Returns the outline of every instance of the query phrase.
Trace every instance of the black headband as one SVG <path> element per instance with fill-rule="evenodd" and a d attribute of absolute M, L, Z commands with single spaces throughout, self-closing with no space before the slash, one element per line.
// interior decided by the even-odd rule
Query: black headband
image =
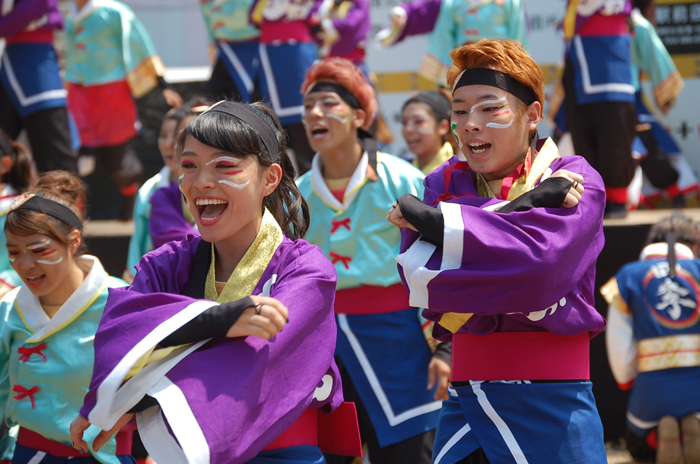
<path fill-rule="evenodd" d="M 451 104 L 447 97 L 436 91 L 422 91 L 404 103 L 403 108 L 405 109 L 407 105 L 414 103 L 423 103 L 429 106 L 432 112 L 435 116 L 438 122 L 445 119 L 449 121 L 451 118 Z"/>
<path fill-rule="evenodd" d="M 82 230 L 83 224 L 76 214 L 69 208 L 55 201 L 32 194 L 20 196 L 15 200 L 10 208 L 10 213 L 22 209 L 45 213 L 65 223 L 73 229 Z"/>
<path fill-rule="evenodd" d="M 499 71 L 488 68 L 471 68 L 464 71 L 459 77 L 452 90 L 453 95 L 457 88 L 468 85 L 487 85 L 499 88 L 508 92 L 520 99 L 528 106 L 539 99 L 533 90 L 509 75 Z"/>
<path fill-rule="evenodd" d="M 276 161 L 280 163 L 281 157 L 280 148 L 276 134 L 272 127 L 254 110 L 244 105 L 229 101 L 220 101 L 212 106 L 203 113 L 214 112 L 220 112 L 234 117 L 242 121 L 251 127 L 260 137 L 267 150 Z"/>
<path fill-rule="evenodd" d="M 345 88 L 335 83 L 326 81 L 317 81 L 307 90 L 307 94 L 314 92 L 326 91 L 329 92 L 335 92 L 344 101 L 350 106 L 355 109 L 363 109 L 356 97 Z"/>

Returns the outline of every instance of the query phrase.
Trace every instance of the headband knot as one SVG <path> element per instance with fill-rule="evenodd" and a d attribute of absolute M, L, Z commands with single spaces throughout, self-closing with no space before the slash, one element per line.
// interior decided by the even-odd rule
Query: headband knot
<path fill-rule="evenodd" d="M 506 91 L 523 101 L 528 106 L 538 100 L 537 95 L 531 87 L 525 85 L 506 73 L 488 68 L 471 68 L 465 70 L 460 74 L 455 83 L 452 90 L 453 95 L 458 88 L 468 85 L 486 85 L 496 87 Z"/>
<path fill-rule="evenodd" d="M 218 112 L 230 115 L 246 124 L 256 131 L 266 149 L 277 163 L 281 163 L 281 151 L 276 134 L 272 127 L 263 118 L 259 113 L 244 104 L 223 100 L 206 109 L 202 114 L 213 112 Z"/>
<path fill-rule="evenodd" d="M 55 201 L 33 194 L 24 194 L 16 198 L 13 202 L 10 207 L 9 213 L 22 209 L 44 213 L 57 219 L 63 222 L 73 229 L 82 230 L 83 226 L 82 222 L 74 212 L 69 208 Z"/>

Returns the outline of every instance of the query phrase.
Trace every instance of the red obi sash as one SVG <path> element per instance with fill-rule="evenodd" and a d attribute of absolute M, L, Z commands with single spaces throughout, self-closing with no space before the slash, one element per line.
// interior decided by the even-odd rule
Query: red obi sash
<path fill-rule="evenodd" d="M 384 287 L 364 285 L 359 287 L 339 290 L 336 291 L 335 308 L 335 314 L 359 315 L 378 314 L 390 313 L 406 309 L 410 307 L 408 293 L 402 284 L 396 284 L 388 287 Z"/>
<path fill-rule="evenodd" d="M 53 29 L 40 29 L 42 30 L 27 31 L 23 31 L 10 38 L 6 38 L 6 42 L 8 45 L 21 43 L 44 44 L 53 44 L 54 38 Z"/>
<path fill-rule="evenodd" d="M 600 14 L 596 14 L 580 28 L 577 34 L 583 37 L 600 36 L 617 36 L 629 34 L 629 30 L 627 22 L 627 17 L 623 15 L 616 15 L 608 16 Z"/>
<path fill-rule="evenodd" d="M 53 456 L 62 457 L 91 457 L 91 453 L 82 453 L 76 449 L 57 441 L 51 440 L 43 436 L 24 427 L 20 427 L 17 439 L 17 442 L 22 445 L 36 450 L 41 451 Z M 116 455 L 130 455 L 132 446 L 132 437 L 134 428 L 126 426 L 116 435 Z"/>
<path fill-rule="evenodd" d="M 360 437 L 355 404 L 350 402 L 343 402 L 333 413 L 327 414 L 313 408 L 307 408 L 298 419 L 262 451 L 268 451 L 295 446 L 310 445 L 319 447 L 324 453 L 331 454 L 362 457 L 362 445 Z"/>
<path fill-rule="evenodd" d="M 280 22 L 264 23 L 259 26 L 261 32 L 260 39 L 260 43 L 267 44 L 278 41 L 283 43 L 287 43 L 291 41 L 306 43 L 311 41 L 311 36 L 308 27 L 304 21 L 292 21 L 290 22 Z"/>
<path fill-rule="evenodd" d="M 589 380 L 589 333 L 585 333 L 574 336 L 559 335 L 548 332 L 500 332 L 487 335 L 455 334 L 452 340 L 452 369 L 451 380 L 460 382 L 498 380 Z"/>

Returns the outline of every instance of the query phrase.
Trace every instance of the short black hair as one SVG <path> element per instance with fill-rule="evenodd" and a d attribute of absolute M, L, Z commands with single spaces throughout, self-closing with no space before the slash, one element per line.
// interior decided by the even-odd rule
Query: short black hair
<path fill-rule="evenodd" d="M 673 233 L 676 237 L 676 241 L 692 247 L 700 244 L 700 225 L 688 216 L 681 212 L 677 212 L 672 215 L 661 220 L 650 228 L 646 244 L 661 242 L 666 242 L 669 233 Z"/>

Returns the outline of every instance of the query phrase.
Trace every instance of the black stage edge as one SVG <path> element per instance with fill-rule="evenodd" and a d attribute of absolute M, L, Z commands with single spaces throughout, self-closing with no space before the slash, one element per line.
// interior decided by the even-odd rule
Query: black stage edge
<path fill-rule="evenodd" d="M 598 290 L 606 282 L 625 264 L 638 259 L 639 254 L 644 245 L 650 227 L 659 220 L 671 214 L 671 211 L 644 211 L 631 213 L 627 219 L 606 221 L 604 227 L 606 242 L 597 264 L 596 288 Z M 600 334 L 591 341 L 591 379 L 593 383 L 593 390 L 604 428 L 606 440 L 621 438 L 625 427 L 625 416 L 628 394 L 619 389 L 611 374 L 607 360 L 605 345 L 604 334 Z M 128 247 L 129 235 L 122 230 L 119 235 L 111 233 L 114 227 L 102 227 L 94 232 L 86 231 L 86 236 L 89 252 L 99 257 L 108 273 L 114 276 L 121 277 L 125 266 Z M 597 310 L 605 316 L 608 305 L 596 289 L 595 303 Z M 700 220 L 700 209 L 689 209 L 684 211 L 696 220 Z"/>

